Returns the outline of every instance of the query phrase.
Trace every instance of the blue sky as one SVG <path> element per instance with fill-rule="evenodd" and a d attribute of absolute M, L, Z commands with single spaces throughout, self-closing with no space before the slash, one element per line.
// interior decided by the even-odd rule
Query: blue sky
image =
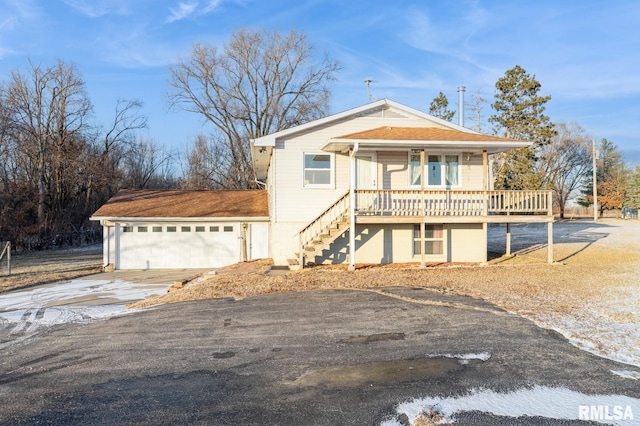
<path fill-rule="evenodd" d="M 183 151 L 197 134 L 209 131 L 198 116 L 167 108 L 168 64 L 187 57 L 194 42 L 223 45 L 234 30 L 245 27 L 286 31 L 293 28 L 305 33 L 320 55 L 326 52 L 343 66 L 333 87 L 332 112 L 339 112 L 369 102 L 363 79 L 372 78 L 371 91 L 376 98 L 388 98 L 426 112 L 432 99 L 441 91 L 449 98 L 452 109 L 457 105 L 457 86 L 465 85 L 467 103 L 477 94 L 486 99 L 482 113 L 485 119 L 491 116 L 495 82 L 509 69 L 519 64 L 542 83 L 542 94 L 553 96 L 546 109 L 553 122 L 577 122 L 598 139 L 607 138 L 622 149 L 628 162 L 640 164 L 638 125 L 640 117 L 640 2 L 629 1 L 555 0 L 521 1 L 499 0 L 458 1 L 382 0 L 291 0 L 0 0 L 0 80 L 6 81 L 12 69 L 27 70 L 29 60 L 40 66 L 52 66 L 58 58 L 77 67 L 86 83 L 98 123 L 111 121 L 117 98 L 140 99 L 145 103 L 144 113 L 149 117 L 149 129 L 141 135 L 157 143 Z M 468 110 L 466 126 L 475 128 L 475 117 Z"/>

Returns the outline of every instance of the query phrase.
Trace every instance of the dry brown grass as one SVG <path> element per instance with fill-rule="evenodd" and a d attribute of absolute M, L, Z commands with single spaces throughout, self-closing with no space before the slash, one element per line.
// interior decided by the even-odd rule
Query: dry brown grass
<path fill-rule="evenodd" d="M 535 311 L 540 312 L 569 312 L 580 307 L 589 300 L 600 297 L 609 288 L 621 285 L 621 281 L 633 279 L 640 260 L 638 251 L 578 243 L 556 244 L 555 259 L 565 259 L 561 264 L 550 265 L 546 263 L 546 248 L 540 248 L 521 256 L 497 259 L 491 266 L 463 265 L 439 265 L 421 269 L 415 264 L 394 265 L 394 267 L 377 267 L 366 265 L 354 271 L 348 271 L 345 265 L 320 266 L 286 274 L 266 275 L 262 272 L 262 267 L 248 268 L 242 273 L 221 273 L 187 284 L 182 290 L 136 303 L 131 307 L 144 307 L 158 304 L 192 300 L 229 297 L 237 299 L 270 293 L 333 289 L 366 289 L 398 286 L 423 287 L 449 293 L 466 295 L 487 300 L 506 310 L 517 312 Z"/>
<path fill-rule="evenodd" d="M 87 248 L 81 248 L 19 253 L 12 253 L 11 266 L 11 275 L 7 275 L 6 260 L 5 258 L 0 265 L 0 292 L 23 288 L 41 284 L 68 280 L 101 272 L 102 246 L 92 246 Z"/>

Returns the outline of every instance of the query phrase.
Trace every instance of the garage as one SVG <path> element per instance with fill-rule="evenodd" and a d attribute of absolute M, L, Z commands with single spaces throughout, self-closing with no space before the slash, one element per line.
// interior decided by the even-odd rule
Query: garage
<path fill-rule="evenodd" d="M 115 269 L 155 269 L 214 268 L 243 261 L 268 257 L 268 237 L 269 227 L 266 191 L 123 191 L 112 198 L 92 216 L 92 220 L 99 220 L 103 227 L 103 266 Z"/>

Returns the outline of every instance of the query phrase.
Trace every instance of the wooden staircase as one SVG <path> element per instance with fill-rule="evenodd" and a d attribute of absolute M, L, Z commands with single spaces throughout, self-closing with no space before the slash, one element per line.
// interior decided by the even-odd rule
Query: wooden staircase
<path fill-rule="evenodd" d="M 300 238 L 299 250 L 294 257 L 287 259 L 290 270 L 298 270 L 303 268 L 306 262 L 313 261 L 316 256 L 321 256 L 323 251 L 329 248 L 333 242 L 350 228 L 349 217 L 349 191 L 327 209 L 312 221 L 299 232 L 299 240 Z"/>

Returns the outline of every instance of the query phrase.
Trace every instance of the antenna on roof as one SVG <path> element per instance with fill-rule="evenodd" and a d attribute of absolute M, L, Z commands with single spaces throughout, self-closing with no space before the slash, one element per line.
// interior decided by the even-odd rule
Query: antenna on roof
<path fill-rule="evenodd" d="M 377 100 L 373 95 L 370 88 L 370 84 L 376 81 L 369 78 L 365 78 L 364 81 L 365 84 L 367 89 L 367 92 L 369 99 L 370 102 L 373 102 Z"/>

